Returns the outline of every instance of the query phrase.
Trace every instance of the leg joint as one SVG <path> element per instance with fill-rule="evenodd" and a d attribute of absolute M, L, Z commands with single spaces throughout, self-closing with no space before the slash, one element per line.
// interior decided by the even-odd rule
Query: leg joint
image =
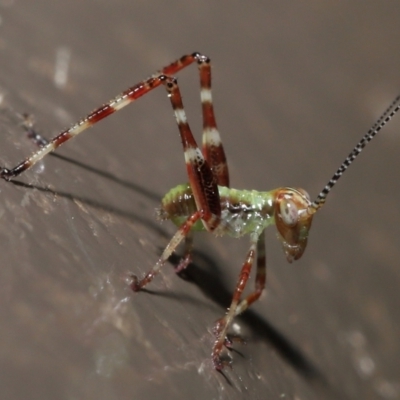
<path fill-rule="evenodd" d="M 198 64 L 207 63 L 207 64 L 210 63 L 210 59 L 206 56 L 200 53 L 196 52 L 195 51 L 192 55 L 192 57 L 196 59 L 198 63 Z"/>

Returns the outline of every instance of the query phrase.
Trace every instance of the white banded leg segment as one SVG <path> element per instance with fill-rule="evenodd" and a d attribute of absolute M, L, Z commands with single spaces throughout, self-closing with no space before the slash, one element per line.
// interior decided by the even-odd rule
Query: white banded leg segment
<path fill-rule="evenodd" d="M 218 185 L 229 187 L 229 173 L 225 154 L 219 132 L 218 131 L 213 106 L 211 86 L 211 68 L 209 58 L 199 63 L 200 81 L 200 94 L 202 106 L 203 124 L 203 133 L 202 146 L 203 154 L 209 165 Z"/>
<path fill-rule="evenodd" d="M 174 109 L 175 117 L 178 124 L 178 125 L 183 124 L 187 124 L 187 117 L 185 111 L 182 109 Z"/>
<path fill-rule="evenodd" d="M 218 130 L 214 127 L 205 127 L 203 131 L 203 135 L 202 142 L 203 146 L 213 147 L 217 147 L 221 146 L 222 143 L 220 134 Z"/>
<path fill-rule="evenodd" d="M 207 88 L 201 88 L 200 97 L 201 95 L 201 102 L 204 103 L 212 103 L 212 94 L 211 89 Z"/>
<path fill-rule="evenodd" d="M 195 148 L 189 147 L 190 148 L 186 148 L 184 152 L 184 156 L 186 164 L 196 165 L 197 167 L 201 167 L 205 162 L 205 160 L 202 153 L 199 148 Z"/>

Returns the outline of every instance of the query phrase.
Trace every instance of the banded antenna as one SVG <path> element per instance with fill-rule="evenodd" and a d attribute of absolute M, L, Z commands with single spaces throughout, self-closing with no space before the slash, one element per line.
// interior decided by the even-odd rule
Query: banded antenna
<path fill-rule="evenodd" d="M 335 173 L 330 180 L 309 207 L 309 212 L 314 213 L 320 209 L 324 204 L 329 193 L 334 186 L 343 174 L 364 148 L 376 135 L 392 118 L 400 109 L 400 95 L 399 95 L 372 126 L 366 134 L 362 138 L 354 148 Z"/>

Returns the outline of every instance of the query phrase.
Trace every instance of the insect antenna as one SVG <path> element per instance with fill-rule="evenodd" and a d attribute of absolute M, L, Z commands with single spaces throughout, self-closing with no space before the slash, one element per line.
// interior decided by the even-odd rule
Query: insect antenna
<path fill-rule="evenodd" d="M 372 126 L 366 134 L 362 138 L 354 148 L 335 173 L 327 184 L 308 208 L 309 213 L 312 214 L 319 210 L 324 205 L 327 196 L 333 187 L 339 179 L 364 148 L 375 136 L 391 119 L 400 109 L 400 95 L 399 95 Z"/>

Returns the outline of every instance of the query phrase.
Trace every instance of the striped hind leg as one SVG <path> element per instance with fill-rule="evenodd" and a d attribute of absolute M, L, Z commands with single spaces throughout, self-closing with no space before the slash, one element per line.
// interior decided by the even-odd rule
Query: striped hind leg
<path fill-rule="evenodd" d="M 157 87 L 160 86 L 166 75 L 173 75 L 196 61 L 200 63 L 209 59 L 198 53 L 184 56 L 167 66 L 151 77 L 129 88 L 107 103 L 98 108 L 76 123 L 70 128 L 63 131 L 45 144 L 27 158 L 11 169 L 0 167 L 0 177 L 6 180 L 9 180 L 19 175 L 34 165 L 49 153 L 55 150 L 62 144 L 69 140 L 101 120 L 126 106 Z"/>
<path fill-rule="evenodd" d="M 208 163 L 216 180 L 218 185 L 229 187 L 229 176 L 227 163 L 225 154 L 220 135 L 217 127 L 212 100 L 211 83 L 211 64 L 209 58 L 198 53 L 195 53 L 182 59 L 181 63 L 191 63 L 197 60 L 200 79 L 200 91 L 202 107 L 203 126 L 202 149 L 202 153 L 205 159 Z M 165 68 L 160 72 L 170 76 L 175 74 L 177 67 L 173 65 Z"/>
<path fill-rule="evenodd" d="M 160 76 L 156 76 L 148 79 L 130 88 L 122 93 L 114 99 L 94 111 L 68 129 L 63 131 L 30 156 L 11 169 L 1 168 L 0 172 L 0 176 L 4 179 L 8 180 L 19 175 L 34 165 L 46 155 L 56 149 L 62 144 L 69 140 L 101 120 L 119 110 L 160 85 L 161 81 Z"/>
<path fill-rule="evenodd" d="M 176 78 L 166 77 L 163 83 L 167 90 L 174 111 L 180 134 L 183 147 L 186 166 L 189 182 L 197 208 L 200 213 L 203 224 L 208 231 L 212 231 L 220 224 L 221 206 L 216 177 L 214 175 L 207 160 L 206 160 L 197 144 L 189 126 L 183 104 L 178 84 Z"/>
<path fill-rule="evenodd" d="M 210 167 L 217 181 L 217 185 L 229 187 L 229 175 L 227 162 L 220 134 L 217 128 L 212 99 L 211 84 L 211 67 L 209 58 L 198 62 L 199 66 L 201 91 L 201 97 L 203 121 L 202 152 Z"/>
<path fill-rule="evenodd" d="M 132 289 L 138 291 L 150 282 L 162 267 L 181 241 L 185 238 L 185 254 L 177 268 L 177 272 L 183 270 L 189 263 L 191 258 L 192 240 L 190 233 L 190 229 L 197 220 L 201 219 L 207 230 L 213 231 L 220 223 L 221 207 L 216 177 L 214 176 L 208 163 L 198 146 L 189 126 L 184 109 L 179 87 L 176 79 L 166 75 L 161 75 L 160 78 L 165 86 L 169 96 L 175 115 L 181 138 L 189 181 L 196 205 L 197 211 L 181 226 L 164 251 L 161 257 L 155 265 L 146 275 L 142 280 L 138 281 L 136 277 L 133 278 Z"/>

